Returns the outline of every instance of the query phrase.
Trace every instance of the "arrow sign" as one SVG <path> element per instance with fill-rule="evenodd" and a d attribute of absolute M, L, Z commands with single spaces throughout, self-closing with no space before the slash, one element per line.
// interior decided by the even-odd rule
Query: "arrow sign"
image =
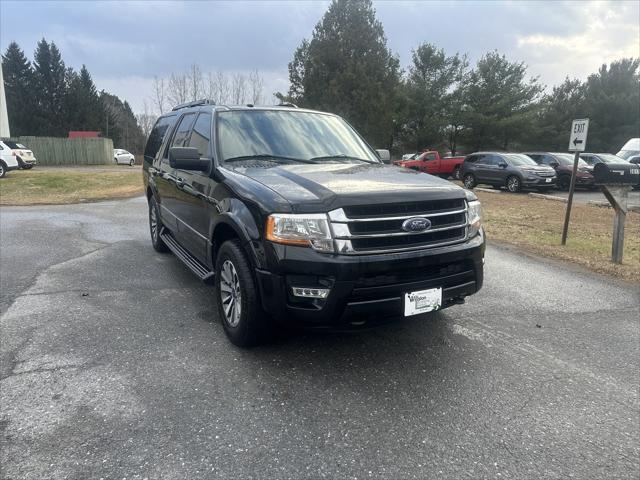
<path fill-rule="evenodd" d="M 577 119 L 573 120 L 571 128 L 569 146 L 568 150 L 575 152 L 580 152 L 585 150 L 589 121 L 589 119 Z"/>

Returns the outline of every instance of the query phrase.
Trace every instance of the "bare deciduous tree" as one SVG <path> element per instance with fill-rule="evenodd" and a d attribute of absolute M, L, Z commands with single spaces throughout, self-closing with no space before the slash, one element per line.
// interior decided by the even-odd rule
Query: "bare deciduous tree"
<path fill-rule="evenodd" d="M 254 105 L 262 103 L 263 99 L 264 80 L 256 69 L 249 74 L 249 87 L 251 100 Z"/>
<path fill-rule="evenodd" d="M 153 102 L 156 108 L 160 115 L 164 113 L 166 101 L 166 89 L 165 82 L 164 78 L 159 78 L 156 76 L 154 76 L 153 95 Z"/>
<path fill-rule="evenodd" d="M 143 112 L 136 115 L 137 122 L 141 129 L 145 139 L 147 139 L 158 117 L 152 113 L 150 109 L 146 100 L 143 103 Z"/>
<path fill-rule="evenodd" d="M 232 100 L 234 104 L 240 105 L 245 103 L 246 93 L 246 77 L 240 73 L 233 74 L 231 91 L 232 95 Z"/>
<path fill-rule="evenodd" d="M 208 98 L 214 100 L 216 104 L 224 104 L 228 102 L 229 98 L 229 81 L 224 72 L 220 71 L 216 72 L 209 72 L 207 77 L 208 79 Z"/>
<path fill-rule="evenodd" d="M 201 99 L 204 93 L 204 85 L 202 72 L 200 68 L 197 64 L 192 64 L 187 75 L 188 90 L 190 100 L 195 101 Z"/>
<path fill-rule="evenodd" d="M 189 89 L 187 75 L 183 73 L 172 73 L 169 79 L 167 93 L 167 98 L 170 104 L 174 106 L 188 101 L 189 97 Z"/>

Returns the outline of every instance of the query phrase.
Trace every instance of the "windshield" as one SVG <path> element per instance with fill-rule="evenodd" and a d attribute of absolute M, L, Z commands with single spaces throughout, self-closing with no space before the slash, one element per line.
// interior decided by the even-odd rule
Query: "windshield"
<path fill-rule="evenodd" d="M 624 159 L 615 155 L 611 154 L 598 154 L 597 156 L 602 162 L 607 163 L 625 163 Z"/>
<path fill-rule="evenodd" d="M 628 150 L 624 150 L 619 152 L 618 152 L 617 156 L 625 160 L 627 160 L 632 157 L 640 154 L 640 151 Z"/>
<path fill-rule="evenodd" d="M 5 144 L 11 149 L 25 149 L 27 148 L 23 145 L 15 142 L 9 141 L 4 141 Z"/>
<path fill-rule="evenodd" d="M 363 161 L 379 163 L 379 159 L 349 125 L 339 117 L 320 113 L 266 110 L 221 111 L 218 117 L 217 128 L 219 147 L 222 161 L 233 159 L 249 159 L 256 156 L 264 158 L 271 156 L 293 162 L 300 161 L 306 163 L 310 161 L 321 163 L 336 161 Z"/>
<path fill-rule="evenodd" d="M 507 162 L 511 165 L 517 166 L 528 165 L 537 165 L 537 163 L 528 156 L 523 154 L 506 154 L 502 155 L 507 159 Z"/>
<path fill-rule="evenodd" d="M 553 155 L 560 165 L 573 165 L 574 161 L 574 156 L 570 154 L 562 153 L 554 153 Z M 581 167 L 585 167 L 589 166 L 583 159 L 579 159 L 578 165 Z"/>

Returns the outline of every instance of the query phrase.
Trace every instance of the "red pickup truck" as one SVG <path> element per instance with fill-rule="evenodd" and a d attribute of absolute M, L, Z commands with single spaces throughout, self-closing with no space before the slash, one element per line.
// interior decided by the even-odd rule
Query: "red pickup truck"
<path fill-rule="evenodd" d="M 393 162 L 395 165 L 447 178 L 451 176 L 455 179 L 460 179 L 461 167 L 465 157 L 464 156 L 450 157 L 446 157 L 442 158 L 437 151 L 425 151 L 413 160 L 400 160 Z"/>

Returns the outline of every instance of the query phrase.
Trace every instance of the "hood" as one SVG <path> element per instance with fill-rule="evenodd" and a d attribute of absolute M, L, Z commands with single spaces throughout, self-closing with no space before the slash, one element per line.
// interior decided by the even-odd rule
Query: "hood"
<path fill-rule="evenodd" d="M 523 165 L 518 167 L 523 171 L 540 172 L 553 172 L 554 170 L 552 167 L 544 165 Z"/>
<path fill-rule="evenodd" d="M 330 164 L 306 164 L 284 165 L 268 168 L 245 168 L 241 166 L 234 168 L 234 172 L 247 176 L 274 191 L 290 203 L 295 212 L 325 211 L 344 206 L 377 203 L 392 203 L 433 199 L 465 198 L 465 190 L 448 181 L 426 174 L 404 168 L 381 164 L 370 164 L 332 163 Z"/>

